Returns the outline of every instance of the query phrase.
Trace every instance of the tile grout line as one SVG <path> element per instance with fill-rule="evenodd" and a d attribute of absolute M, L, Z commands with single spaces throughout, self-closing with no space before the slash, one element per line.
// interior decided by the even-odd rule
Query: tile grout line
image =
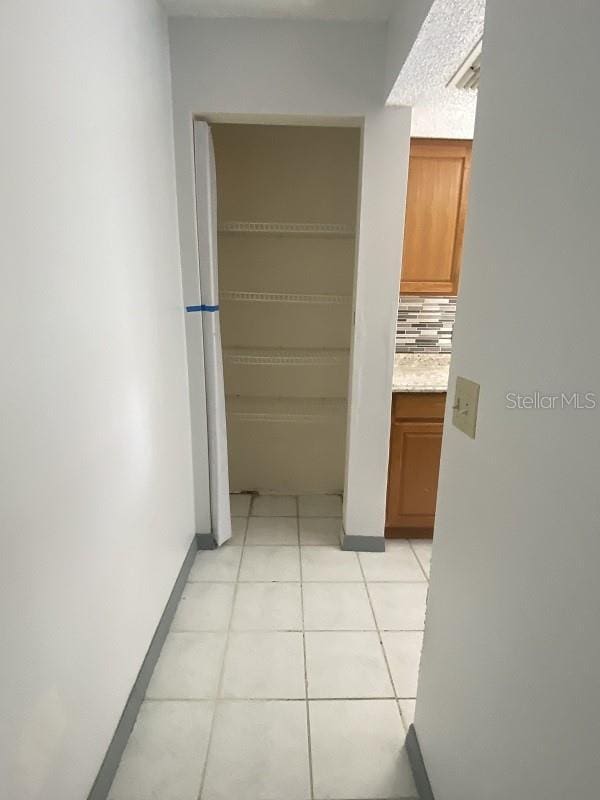
<path fill-rule="evenodd" d="M 363 585 L 363 580 L 353 580 L 337 581 L 329 578 L 317 580 L 313 579 L 303 581 L 303 583 L 316 584 L 324 584 L 347 585 L 352 584 L 357 585 Z M 288 583 L 299 584 L 301 580 L 293 580 L 289 579 L 279 580 L 251 580 L 245 579 L 238 582 L 247 584 L 256 583 Z M 230 585 L 236 581 L 205 579 L 207 580 L 191 580 L 186 582 L 188 583 L 204 585 L 209 584 Z M 387 585 L 408 584 L 417 584 L 419 585 L 428 584 L 428 581 L 423 580 L 419 581 L 407 581 L 389 580 L 387 581 L 373 581 L 369 582 Z M 242 549 L 242 545 L 232 545 L 232 547 L 238 547 Z M 271 547 L 279 547 L 279 545 L 274 545 Z M 254 545 L 249 547 L 254 550 Z M 319 549 L 326 549 L 320 547 L 319 545 Z M 285 545 L 286 548 L 291 546 Z"/>
<path fill-rule="evenodd" d="M 243 534 L 241 548 L 242 546 L 242 556 L 243 554 L 243 549 L 246 545 L 246 543 L 248 532 L 250 516 L 248 513 L 248 515 L 245 519 L 244 533 Z M 240 559 L 240 566 L 241 564 L 241 557 Z"/>
<path fill-rule="evenodd" d="M 298 514 L 297 518 L 298 540 L 298 547 L 300 571 L 300 590 L 301 612 L 302 632 L 303 652 L 305 691 L 307 735 L 308 757 L 310 792 L 311 800 L 314 800 L 314 784 L 312 758 L 312 750 L 309 701 L 308 686 L 307 658 L 306 651 L 306 636 L 304 612 L 303 580 L 302 559 L 302 553 L 300 537 L 300 522 L 299 499 L 296 495 L 296 502 Z"/>
<path fill-rule="evenodd" d="M 244 551 L 244 545 L 242 545 L 236 577 L 228 626 L 226 631 L 226 635 L 219 677 L 214 704 L 213 712 L 207 745 L 206 753 L 197 800 L 201 800 L 204 788 L 208 764 L 213 737 L 217 712 L 217 707 L 219 702 L 224 678 L 225 666 L 228 650 L 233 617 L 239 584 L 239 575 L 240 575 Z M 250 514 L 250 506 L 246 522 L 246 531 L 247 531 Z"/>
<path fill-rule="evenodd" d="M 374 619 L 375 624 L 378 637 L 391 684 L 396 704 L 404 732 L 407 730 L 402 713 L 396 688 L 388 658 L 383 641 L 382 634 L 373 605 L 368 583 L 359 553 L 357 555 L 358 560 L 372 614 Z"/>
<path fill-rule="evenodd" d="M 193 697 L 186 698 L 182 697 L 172 697 L 150 698 L 144 700 L 145 703 L 157 704 L 166 702 L 173 703 L 222 703 L 224 702 L 233 704 L 238 703 L 259 703 L 274 702 L 295 703 L 302 702 L 303 698 L 299 697 L 285 698 L 280 696 L 266 697 L 233 697 L 221 698 L 217 700 L 207 697 L 203 698 Z M 314 697 L 310 698 L 311 703 L 346 701 L 364 701 L 401 700 L 416 700 L 416 697 L 409 697 L 399 696 L 397 699 L 395 695 L 336 696 Z"/>
<path fill-rule="evenodd" d="M 311 628 L 306 631 L 309 633 L 370 633 L 377 632 L 372 628 Z M 298 627 L 292 628 L 266 627 L 264 628 L 245 628 L 232 631 L 236 633 L 263 633 L 274 632 L 293 633 L 302 632 L 302 628 Z M 172 631 L 173 635 L 182 634 L 215 633 L 226 633 L 226 629 L 220 628 L 212 629 L 191 629 Z M 424 628 L 380 628 L 381 633 L 423 633 Z M 271 585 L 275 583 L 279 585 L 289 583 L 284 581 L 273 581 L 271 582 L 255 582 Z M 337 586 L 342 584 L 333 584 Z"/>
<path fill-rule="evenodd" d="M 408 543 L 411 550 L 428 584 L 430 581 L 429 576 L 426 572 L 416 551 L 412 543 L 412 539 L 407 539 Z"/>

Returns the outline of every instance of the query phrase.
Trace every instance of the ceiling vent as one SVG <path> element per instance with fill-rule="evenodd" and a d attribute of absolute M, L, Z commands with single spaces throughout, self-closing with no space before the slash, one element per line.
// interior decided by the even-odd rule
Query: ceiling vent
<path fill-rule="evenodd" d="M 448 87 L 460 89 L 471 89 L 476 90 L 479 86 L 482 46 L 482 39 L 480 39 L 471 51 L 447 84 Z"/>

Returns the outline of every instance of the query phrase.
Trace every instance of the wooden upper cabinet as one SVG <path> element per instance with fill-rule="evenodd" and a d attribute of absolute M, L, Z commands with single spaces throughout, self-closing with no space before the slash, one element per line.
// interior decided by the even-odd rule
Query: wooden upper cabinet
<path fill-rule="evenodd" d="M 472 142 L 468 141 L 453 140 L 412 139 L 411 143 L 406 208 L 403 258 L 400 290 L 402 294 L 428 294 L 457 295 L 462 252 L 462 247 L 469 185 Z"/>

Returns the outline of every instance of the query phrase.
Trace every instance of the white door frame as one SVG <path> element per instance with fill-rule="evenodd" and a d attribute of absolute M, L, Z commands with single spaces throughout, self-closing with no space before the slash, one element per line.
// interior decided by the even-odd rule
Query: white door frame
<path fill-rule="evenodd" d="M 383 550 L 385 546 L 384 533 L 390 427 L 390 415 L 397 312 L 402 251 L 410 137 L 411 109 L 403 107 L 383 107 L 364 115 L 362 139 L 352 341 L 351 347 L 345 467 L 342 547 L 353 550 Z M 271 124 L 358 125 L 358 118 L 269 117 L 248 115 L 225 118 L 221 115 L 207 116 L 210 120 Z M 196 451 L 194 459 L 197 503 L 205 489 L 206 472 L 202 453 Z M 197 342 L 190 358 L 198 357 L 198 336 L 204 341 L 202 320 L 187 325 L 188 334 Z M 203 225 L 197 227 L 199 249 L 210 239 L 200 242 L 200 231 L 206 230 L 208 216 L 205 209 L 202 213 Z M 192 364 L 190 368 L 191 389 L 196 378 Z M 192 417 L 201 415 L 201 409 L 194 409 L 192 395 Z M 196 223 L 201 204 L 196 196 Z M 195 181 L 197 195 L 198 178 L 196 162 Z M 199 318 L 202 314 L 187 314 Z M 202 435 L 197 440 L 202 446 Z"/>

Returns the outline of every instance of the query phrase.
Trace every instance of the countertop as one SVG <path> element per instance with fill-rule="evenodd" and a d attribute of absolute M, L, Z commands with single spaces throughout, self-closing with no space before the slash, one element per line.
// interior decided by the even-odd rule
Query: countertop
<path fill-rule="evenodd" d="M 395 355 L 393 379 L 393 392 L 446 392 L 448 387 L 448 381 L 450 361 L 450 354 L 399 353 Z"/>

